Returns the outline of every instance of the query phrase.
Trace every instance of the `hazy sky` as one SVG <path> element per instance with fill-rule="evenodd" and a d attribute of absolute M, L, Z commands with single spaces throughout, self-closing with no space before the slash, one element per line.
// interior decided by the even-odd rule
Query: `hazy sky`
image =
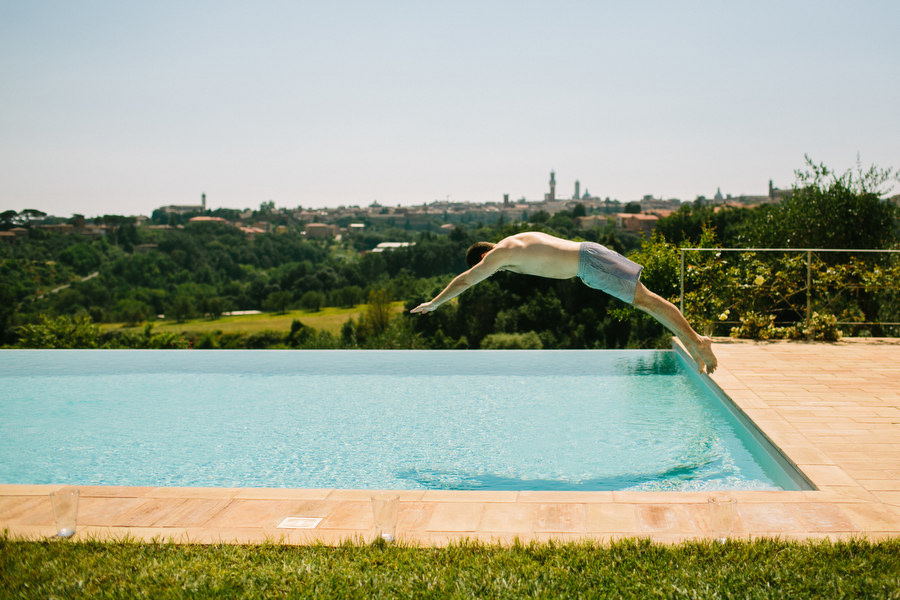
<path fill-rule="evenodd" d="M 543 197 L 551 169 L 556 169 L 558 195 L 571 195 L 576 178 L 593 194 L 628 201 L 647 194 L 691 200 L 702 194 L 766 194 L 768 181 L 789 188 L 805 154 L 841 171 L 854 166 L 858 154 L 865 165 L 900 168 L 900 4 L 897 0 L 813 1 L 489 1 L 216 1 L 0 0 L 0 209 L 37 208 L 56 215 L 147 214 L 162 204 L 197 204 L 205 191 L 209 207 L 255 208 L 268 199 L 283 207 L 427 203 L 439 199 L 480 202 Z"/>

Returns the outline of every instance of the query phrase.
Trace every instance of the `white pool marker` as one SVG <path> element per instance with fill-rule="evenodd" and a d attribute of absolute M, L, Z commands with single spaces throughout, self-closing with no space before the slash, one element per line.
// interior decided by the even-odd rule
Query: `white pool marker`
<path fill-rule="evenodd" d="M 311 529 L 317 527 L 322 520 L 322 518 L 302 517 L 287 517 L 276 527 L 278 528 Z"/>

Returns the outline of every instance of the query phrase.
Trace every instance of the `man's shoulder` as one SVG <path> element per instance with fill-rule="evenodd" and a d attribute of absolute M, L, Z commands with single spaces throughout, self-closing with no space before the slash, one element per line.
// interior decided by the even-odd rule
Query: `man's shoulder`
<path fill-rule="evenodd" d="M 545 244 L 554 238 L 550 235 L 538 232 L 522 232 L 505 238 L 498 242 L 497 246 L 510 247 Z"/>

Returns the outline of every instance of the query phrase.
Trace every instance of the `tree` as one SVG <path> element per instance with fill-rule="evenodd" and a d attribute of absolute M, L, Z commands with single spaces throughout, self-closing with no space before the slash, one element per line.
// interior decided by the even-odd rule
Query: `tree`
<path fill-rule="evenodd" d="M 300 298 L 299 303 L 302 308 L 306 310 L 319 311 L 324 304 L 325 300 L 324 294 L 318 291 L 311 290 L 304 293 Z"/>
<path fill-rule="evenodd" d="M 271 311 L 276 311 L 282 314 L 286 312 L 288 306 L 293 299 L 292 293 L 288 291 L 283 291 L 279 290 L 271 293 L 267 296 L 264 306 Z"/>
<path fill-rule="evenodd" d="M 90 318 L 84 315 L 73 317 L 66 316 L 52 317 L 42 315 L 37 323 L 21 326 L 17 331 L 19 338 L 17 346 L 23 348 L 67 349 L 72 348 L 97 348 L 99 344 L 99 328 L 93 324 Z"/>
<path fill-rule="evenodd" d="M 179 323 L 183 322 L 194 314 L 194 305 L 190 297 L 185 294 L 177 294 L 171 303 L 168 310 L 169 314 L 176 319 Z"/>
<path fill-rule="evenodd" d="M 37 209 L 25 209 L 20 212 L 20 217 L 24 217 L 25 221 L 29 224 L 32 219 L 40 219 L 47 216 L 46 213 Z"/>
<path fill-rule="evenodd" d="M 746 233 L 751 243 L 769 247 L 859 249 L 876 249 L 889 248 L 896 240 L 894 227 L 897 211 L 895 205 L 881 198 L 891 189 L 884 185 L 896 178 L 890 169 L 885 170 L 872 166 L 865 171 L 858 162 L 855 172 L 848 170 L 840 176 L 823 164 L 816 164 L 806 155 L 806 166 L 794 172 L 797 179 L 790 196 L 779 205 L 766 207 L 755 213 Z"/>
<path fill-rule="evenodd" d="M 383 333 L 387 328 L 391 318 L 390 301 L 389 292 L 385 289 L 377 289 L 369 293 L 367 310 L 365 314 L 365 323 L 371 333 L 377 335 Z"/>
<path fill-rule="evenodd" d="M 7 210 L 0 213 L 0 225 L 4 228 L 9 228 L 13 227 L 18 224 L 17 221 L 18 213 L 14 210 Z"/>

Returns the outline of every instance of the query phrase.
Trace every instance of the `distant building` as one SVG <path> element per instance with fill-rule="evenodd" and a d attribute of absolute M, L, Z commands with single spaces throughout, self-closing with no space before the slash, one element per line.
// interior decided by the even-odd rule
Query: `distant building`
<path fill-rule="evenodd" d="M 231 224 L 225 219 L 220 217 L 204 216 L 196 216 L 189 219 L 188 223 L 206 223 L 210 222 L 212 223 Z"/>
<path fill-rule="evenodd" d="M 261 229 L 254 227 L 246 227 L 242 226 L 237 228 L 251 238 L 255 237 L 255 235 L 265 233 L 265 231 Z"/>
<path fill-rule="evenodd" d="M 637 233 L 651 234 L 654 230 L 659 217 L 652 215 L 637 213 L 619 213 L 615 215 L 616 228 Z"/>
<path fill-rule="evenodd" d="M 656 198 L 651 195 L 645 195 L 640 201 L 641 212 L 653 212 L 659 214 L 660 211 L 673 211 L 678 209 L 681 205 L 681 201 L 677 199 L 668 199 Z"/>
<path fill-rule="evenodd" d="M 65 223 L 61 223 L 59 224 L 42 224 L 38 226 L 41 230 L 56 233 L 71 233 L 74 229 L 73 225 Z"/>
<path fill-rule="evenodd" d="M 408 247 L 416 244 L 413 242 L 382 242 L 377 245 L 371 252 L 378 253 L 399 248 Z"/>
<path fill-rule="evenodd" d="M 611 215 L 603 214 L 599 214 L 597 215 L 593 215 L 580 217 L 576 217 L 575 220 L 580 229 L 592 229 L 596 227 L 604 227 L 612 217 Z"/>
<path fill-rule="evenodd" d="M 773 187 L 773 181 L 769 179 L 768 194 L 768 199 L 770 203 L 777 203 L 791 196 L 791 190 L 785 190 Z"/>
<path fill-rule="evenodd" d="M 320 223 L 309 223 L 304 226 L 304 232 L 307 237 L 313 239 L 328 239 L 333 237 L 338 234 L 338 229 L 335 225 Z"/>
<path fill-rule="evenodd" d="M 204 192 L 201 196 L 201 205 L 170 205 L 161 207 L 160 210 L 166 213 L 180 214 L 184 214 L 196 212 L 206 212 L 206 196 Z"/>
<path fill-rule="evenodd" d="M 551 170 L 550 175 L 549 187 L 550 187 L 549 193 L 545 194 L 545 201 L 552 202 L 556 200 L 556 188 L 555 171 Z"/>

